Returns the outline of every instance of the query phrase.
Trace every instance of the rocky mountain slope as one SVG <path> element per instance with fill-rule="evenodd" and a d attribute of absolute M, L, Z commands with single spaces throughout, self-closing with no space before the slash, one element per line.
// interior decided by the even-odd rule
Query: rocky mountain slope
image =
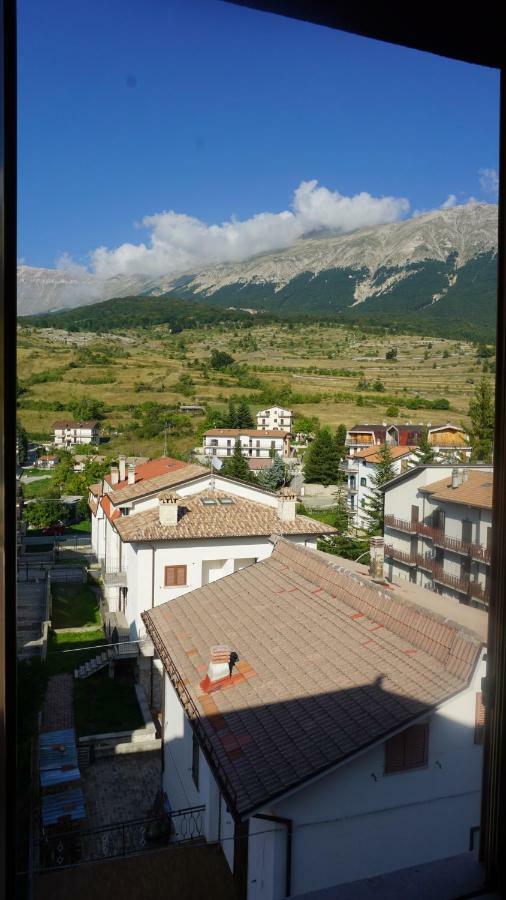
<path fill-rule="evenodd" d="M 286 250 L 254 257 L 242 263 L 213 265 L 196 273 L 158 278 L 116 278 L 100 281 L 91 275 L 78 276 L 59 271 L 19 267 L 19 313 L 25 314 L 81 305 L 129 294 L 154 296 L 167 294 L 220 306 L 264 310 L 283 315 L 298 314 L 337 315 L 346 319 L 366 318 L 381 321 L 392 316 L 402 321 L 418 317 L 428 322 L 458 316 L 492 326 L 494 320 L 497 234 L 497 206 L 490 204 L 470 204 L 430 213 L 398 223 L 363 229 L 346 235 L 314 237 L 301 240 Z"/>

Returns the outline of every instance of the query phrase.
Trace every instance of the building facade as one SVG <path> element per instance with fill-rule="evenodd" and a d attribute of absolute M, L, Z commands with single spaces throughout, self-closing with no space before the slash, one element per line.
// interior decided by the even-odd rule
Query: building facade
<path fill-rule="evenodd" d="M 292 432 L 293 414 L 291 410 L 282 408 L 278 406 L 265 409 L 258 412 L 256 417 L 257 421 L 257 429 L 265 431 L 278 431 Z"/>
<path fill-rule="evenodd" d="M 281 430 L 237 429 L 224 429 L 211 429 L 205 432 L 203 439 L 203 454 L 207 457 L 216 457 L 223 459 L 233 455 L 236 440 L 239 439 L 243 456 L 247 458 L 268 458 L 275 453 L 283 457 L 290 455 L 290 433 Z"/>
<path fill-rule="evenodd" d="M 432 426 L 429 422 L 426 426 L 422 423 L 388 424 L 384 422 L 380 424 L 360 424 L 353 427 L 347 432 L 346 443 L 350 456 L 354 456 L 357 452 L 379 446 L 386 442 L 392 447 L 399 447 L 418 446 L 425 428 L 427 428 L 429 444 L 433 447 L 438 462 L 465 462 L 470 459 L 471 449 L 467 433 L 460 427 L 449 423 L 439 426 Z"/>
<path fill-rule="evenodd" d="M 419 467 L 398 477 L 384 486 L 385 506 L 385 552 L 389 576 L 410 581 L 467 604 L 487 607 L 489 598 L 492 528 L 493 467 L 456 467 L 428 465 Z"/>
<path fill-rule="evenodd" d="M 78 444 L 98 444 L 100 439 L 100 432 L 98 422 L 94 421 L 77 422 L 68 420 L 63 421 L 58 421 L 53 424 L 54 436 L 54 446 L 69 449 Z"/>
<path fill-rule="evenodd" d="M 367 507 L 372 495 L 373 485 L 373 479 L 376 473 L 381 445 L 359 450 L 343 462 L 340 467 L 346 476 L 347 503 L 351 518 L 351 523 L 357 528 L 362 529 L 368 527 L 369 519 L 367 515 Z M 414 447 L 398 447 L 391 446 L 392 466 L 396 475 L 400 474 L 408 469 L 416 459 Z"/>
<path fill-rule="evenodd" d="M 373 582 L 364 567 L 278 540 L 269 559 L 143 615 L 147 629 L 164 664 L 166 704 L 163 725 L 163 786 L 169 809 L 203 805 L 205 839 L 219 843 L 246 900 L 278 900 L 467 852 L 480 817 L 483 706 L 481 694 L 487 614 L 440 597 L 444 617 L 423 603 L 430 595 L 413 585 L 391 585 L 388 591 Z"/>

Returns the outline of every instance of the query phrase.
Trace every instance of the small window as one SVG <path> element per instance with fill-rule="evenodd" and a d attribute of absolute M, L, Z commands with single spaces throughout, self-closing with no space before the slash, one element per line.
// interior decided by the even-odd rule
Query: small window
<path fill-rule="evenodd" d="M 186 586 L 187 582 L 187 565 L 181 565 L 179 566 L 166 566 L 164 570 L 164 587 Z"/>
<path fill-rule="evenodd" d="M 367 480 L 365 477 L 361 477 L 360 480 L 360 485 L 363 487 L 367 486 Z"/>
<path fill-rule="evenodd" d="M 482 692 L 476 692 L 475 717 L 474 744 L 483 744 L 484 740 L 485 712 L 485 707 L 483 703 L 483 697 Z"/>
<path fill-rule="evenodd" d="M 398 772 L 427 766 L 428 756 L 428 736 L 429 728 L 428 724 L 419 724 L 409 728 L 385 742 L 385 774 Z"/>
<path fill-rule="evenodd" d="M 192 777 L 196 788 L 199 789 L 199 744 L 194 731 L 192 733 Z"/>
<path fill-rule="evenodd" d="M 201 501 L 202 505 L 207 506 L 205 507 L 216 506 L 217 504 L 217 500 L 212 498 L 202 498 Z"/>
<path fill-rule="evenodd" d="M 232 498 L 228 497 L 221 497 L 223 498 L 219 498 L 219 503 L 222 505 L 230 505 L 234 504 L 234 500 Z"/>

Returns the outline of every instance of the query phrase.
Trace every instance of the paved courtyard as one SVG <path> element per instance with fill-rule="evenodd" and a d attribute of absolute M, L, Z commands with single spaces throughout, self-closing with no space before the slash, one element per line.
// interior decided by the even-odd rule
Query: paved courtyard
<path fill-rule="evenodd" d="M 82 780 L 88 819 L 86 827 L 93 828 L 146 817 L 151 814 L 156 795 L 161 787 L 161 755 L 158 747 L 155 751 L 132 754 L 123 754 L 98 760 L 82 770 Z"/>

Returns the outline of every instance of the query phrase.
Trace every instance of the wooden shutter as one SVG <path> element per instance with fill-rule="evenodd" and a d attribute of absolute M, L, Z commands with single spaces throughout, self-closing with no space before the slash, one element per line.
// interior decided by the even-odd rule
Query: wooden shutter
<path fill-rule="evenodd" d="M 164 586 L 168 587 L 177 586 L 184 586 L 187 582 L 187 566 L 166 566 L 164 572 Z"/>
<path fill-rule="evenodd" d="M 475 715 L 474 744 L 483 744 L 484 738 L 485 712 L 485 707 L 483 703 L 483 699 L 482 692 L 476 692 Z"/>
<path fill-rule="evenodd" d="M 394 736 L 385 743 L 385 773 L 402 771 L 404 767 L 404 748 L 405 742 L 404 737 L 404 732 Z"/>
<path fill-rule="evenodd" d="M 428 751 L 428 724 L 420 724 L 409 728 L 385 742 L 385 773 L 390 773 L 422 767 L 427 765 Z"/>

